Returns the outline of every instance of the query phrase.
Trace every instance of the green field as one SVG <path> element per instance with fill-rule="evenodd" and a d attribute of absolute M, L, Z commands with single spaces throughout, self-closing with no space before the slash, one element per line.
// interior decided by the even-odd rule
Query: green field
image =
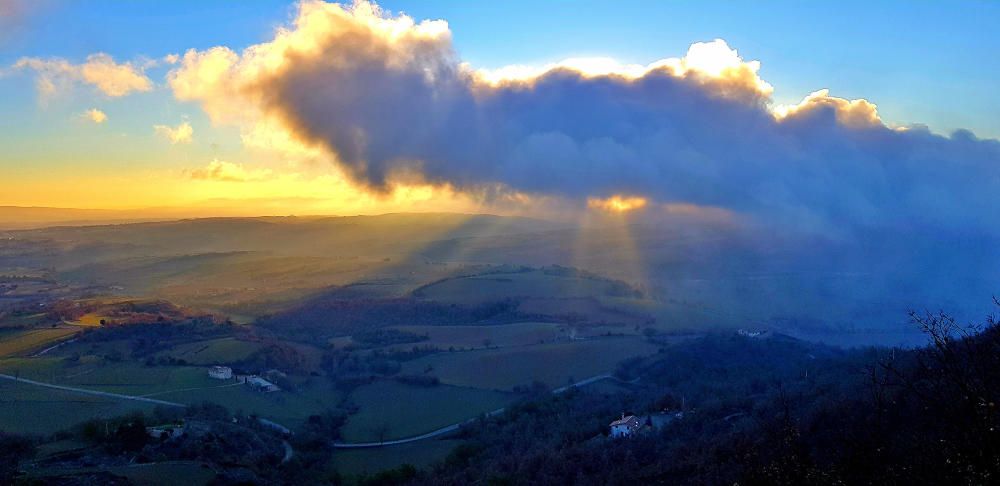
<path fill-rule="evenodd" d="M 72 343 L 68 343 L 47 353 L 44 357 L 65 357 L 76 355 L 83 357 L 90 356 L 101 356 L 113 353 L 121 353 L 122 356 L 128 356 L 131 352 L 133 343 L 126 339 L 91 342 L 76 341 Z"/>
<path fill-rule="evenodd" d="M 453 347 L 457 349 L 468 348 L 483 348 L 487 339 L 490 347 L 519 346 L 537 344 L 543 341 L 547 342 L 567 338 L 567 332 L 554 323 L 526 322 L 512 324 L 485 326 L 400 326 L 395 329 L 429 337 L 419 345 L 428 345 L 446 349 Z"/>
<path fill-rule="evenodd" d="M 330 466 L 343 475 L 350 476 L 376 473 L 380 471 L 408 464 L 418 467 L 424 467 L 445 459 L 454 448 L 463 442 L 458 440 L 436 440 L 428 440 L 388 447 L 363 449 L 339 449 L 335 451 Z"/>
<path fill-rule="evenodd" d="M 38 314 L 33 314 L 13 316 L 7 316 L 0 319 L 0 329 L 9 328 L 14 328 L 33 327 L 40 324 L 46 320 L 46 313 L 40 313 Z"/>
<path fill-rule="evenodd" d="M 210 365 L 230 363 L 242 361 L 261 348 L 261 344 L 237 339 L 231 337 L 181 344 L 161 353 L 156 356 L 169 356 L 185 360 L 189 363 L 197 365 Z"/>
<path fill-rule="evenodd" d="M 527 385 L 537 380 L 553 387 L 565 385 L 572 379 L 577 381 L 597 375 L 614 371 L 616 364 L 627 358 L 656 352 L 657 347 L 635 337 L 616 337 L 531 346 L 435 354 L 404 363 L 404 373 L 421 374 L 430 366 L 430 374 L 439 377 L 443 383 L 488 389 L 509 390 L 518 385 Z"/>
<path fill-rule="evenodd" d="M 58 327 L 56 328 L 42 328 L 23 331 L 5 332 L 0 334 L 0 357 L 22 355 L 38 350 L 48 344 L 52 344 L 62 339 L 64 339 L 78 332 L 78 329 L 67 327 Z"/>
<path fill-rule="evenodd" d="M 225 383 L 207 376 L 207 369 L 198 367 L 148 366 L 132 362 L 109 363 L 97 358 L 88 356 L 76 364 L 68 364 L 61 358 L 51 357 L 12 359 L 0 360 L 0 372 L 11 374 L 19 374 L 20 377 L 55 384 L 129 395 L 158 395 L 170 391 L 191 388 L 216 387 Z"/>
<path fill-rule="evenodd" d="M 174 390 L 190 388 L 217 387 L 223 383 L 208 377 L 206 368 L 190 367 L 170 367 L 162 366 L 148 367 L 137 363 L 124 362 L 118 363 L 83 365 L 64 368 L 63 375 L 56 375 L 54 380 L 46 380 L 57 384 L 97 390 L 130 395 L 157 395 Z"/>
<path fill-rule="evenodd" d="M 350 400 L 359 406 L 359 412 L 350 416 L 341 433 L 345 440 L 351 442 L 387 440 L 415 436 L 503 407 L 514 397 L 509 394 L 486 390 L 449 386 L 417 387 L 386 380 L 360 387 L 350 395 Z"/>
<path fill-rule="evenodd" d="M 101 326 L 101 321 L 107 319 L 107 316 L 97 313 L 92 312 L 86 314 L 82 316 L 73 323 L 75 324 L 87 327 L 97 327 Z"/>
<path fill-rule="evenodd" d="M 601 279 L 572 276 L 551 275 L 541 270 L 523 272 L 488 274 L 448 279 L 421 288 L 418 293 L 420 297 L 441 302 L 471 305 L 487 302 L 493 302 L 510 298 L 574 298 L 591 297 L 607 295 L 613 288 L 612 282 Z"/>
<path fill-rule="evenodd" d="M 48 434 L 69 428 L 81 422 L 95 418 L 119 416 L 134 410 L 151 410 L 152 405 L 135 402 L 110 399 L 45 388 L 6 380 L 0 380 L 0 431 L 15 433 L 40 434 Z"/>
<path fill-rule="evenodd" d="M 387 255 L 346 257 L 276 255 L 266 252 L 242 251 L 226 251 L 209 253 L 134 257 L 85 264 L 59 274 L 69 282 L 84 283 L 96 282 L 124 287 L 130 294 L 155 296 L 178 304 L 236 314 L 244 323 L 263 313 L 271 313 L 325 288 L 369 282 L 378 282 L 373 290 L 394 296 L 403 295 L 422 283 L 443 277 L 443 269 L 420 262 L 408 263 L 386 259 Z"/>
<path fill-rule="evenodd" d="M 257 414 L 290 427 L 302 422 L 310 415 L 320 413 L 336 406 L 343 397 L 323 378 L 313 378 L 301 382 L 297 390 L 272 393 L 256 392 L 234 380 L 222 381 L 208 377 L 206 368 L 200 367 L 155 366 L 149 367 L 132 362 L 108 363 L 98 360 L 91 362 L 83 358 L 80 364 L 68 365 L 60 358 L 0 359 L 0 372 L 48 383 L 129 395 L 142 396 L 186 404 L 195 404 L 205 401 L 217 403 L 235 411 Z"/>
<path fill-rule="evenodd" d="M 333 389 L 331 385 L 324 380 L 318 378 L 311 382 L 302 384 L 298 390 L 269 393 L 258 392 L 242 385 L 183 391 L 156 395 L 155 398 L 189 404 L 196 404 L 206 400 L 222 405 L 235 412 L 241 412 L 267 418 L 290 428 L 300 425 L 311 415 L 318 414 L 336 407 L 342 400 L 343 394 Z"/>

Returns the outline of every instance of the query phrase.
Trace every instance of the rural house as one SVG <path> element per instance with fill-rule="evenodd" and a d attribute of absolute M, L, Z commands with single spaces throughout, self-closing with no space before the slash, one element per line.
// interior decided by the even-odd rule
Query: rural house
<path fill-rule="evenodd" d="M 185 426 L 182 424 L 170 424 L 166 425 L 162 425 L 153 427 L 147 427 L 146 431 L 149 436 L 155 439 L 174 439 L 180 437 L 185 431 Z"/>
<path fill-rule="evenodd" d="M 222 366 L 212 366 L 209 370 L 208 374 L 212 378 L 223 380 L 227 380 L 233 377 L 232 369 L 230 367 Z"/>
<path fill-rule="evenodd" d="M 630 436 L 640 429 L 641 424 L 639 419 L 633 415 L 626 416 L 623 412 L 621 419 L 615 421 L 610 424 L 610 436 L 613 438 L 626 437 Z"/>
<path fill-rule="evenodd" d="M 280 387 L 265 379 L 255 375 L 242 375 L 237 376 L 237 380 L 241 383 L 248 385 L 252 389 L 264 392 L 273 392 L 280 391 Z"/>

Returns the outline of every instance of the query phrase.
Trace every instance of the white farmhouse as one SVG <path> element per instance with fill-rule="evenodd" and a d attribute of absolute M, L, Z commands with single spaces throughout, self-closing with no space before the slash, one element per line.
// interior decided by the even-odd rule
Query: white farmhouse
<path fill-rule="evenodd" d="M 251 387 L 252 389 L 268 393 L 280 391 L 280 387 L 279 387 L 273 383 L 258 376 L 253 375 L 246 377 L 244 383 Z"/>
<path fill-rule="evenodd" d="M 627 415 L 622 414 L 622 418 L 611 423 L 610 426 L 610 435 L 612 438 L 629 437 L 640 429 L 641 424 L 639 419 L 633 415 Z"/>
<path fill-rule="evenodd" d="M 209 370 L 208 374 L 212 378 L 223 380 L 227 380 L 233 378 L 233 373 L 231 367 L 221 366 L 212 366 Z"/>

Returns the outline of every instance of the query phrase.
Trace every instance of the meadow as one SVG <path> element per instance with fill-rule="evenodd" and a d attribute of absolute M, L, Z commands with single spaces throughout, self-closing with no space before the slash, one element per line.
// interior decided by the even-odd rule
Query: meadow
<path fill-rule="evenodd" d="M 0 357 L 22 356 L 41 349 L 77 333 L 79 329 L 66 326 L 60 326 L 52 328 L 39 328 L 27 330 L 0 332 Z"/>
<path fill-rule="evenodd" d="M 104 315 L 99 313 L 94 312 L 84 314 L 73 323 L 85 327 L 99 327 L 108 317 Z"/>
<path fill-rule="evenodd" d="M 25 233 L 17 248 L 38 251 L 35 264 L 51 281 L 52 297 L 0 317 L 0 371 L 47 383 L 158 399 L 188 405 L 213 402 L 237 415 L 250 414 L 276 422 L 300 433 L 324 417 L 347 417 L 336 431 L 346 443 L 413 437 L 477 417 L 530 396 L 517 388 L 539 381 L 552 388 L 612 371 L 620 360 L 657 351 L 641 337 L 659 303 L 626 284 L 582 270 L 549 265 L 566 261 L 524 250 L 538 240 L 521 236 L 526 229 L 551 229 L 547 223 L 487 217 L 389 215 L 375 218 L 257 219 L 156 223 L 118 227 L 50 228 Z M 109 417 L 152 405 L 4 382 L 0 430 L 48 434 L 94 417 Z M 382 449 L 336 450 L 328 464 L 346 475 L 369 473 L 406 463 L 422 466 L 444 458 L 459 441 L 434 439 Z M 259 373 L 275 368 L 287 374 L 281 392 L 262 393 L 235 382 L 210 379 L 206 368 L 219 363 Z M 116 468 L 113 472 L 146 483 L 161 477 L 181 477 L 195 485 L 208 472 L 193 464 Z M 525 248 L 504 248 L 482 260 L 463 250 L 472 242 L 520 242 Z M 367 339 L 360 333 L 385 328 L 427 338 L 416 342 Z M 316 333 L 294 332 L 297 309 L 306 309 Z M 80 338 L 35 358 L 31 354 L 70 337 L 81 332 Z M 519 263 L 533 259 L 542 267 L 525 267 Z"/>
<path fill-rule="evenodd" d="M 211 340 L 191 342 L 177 345 L 168 350 L 157 353 L 156 357 L 171 357 L 182 359 L 188 363 L 196 365 L 211 365 L 236 362 L 244 360 L 262 347 L 260 343 L 251 342 L 230 337 L 225 337 Z"/>
<path fill-rule="evenodd" d="M 404 372 L 415 374 L 427 373 L 438 377 L 441 382 L 454 385 L 496 390 L 510 390 L 517 386 L 526 386 L 537 380 L 553 388 L 613 371 L 617 363 L 627 358 L 655 353 L 659 348 L 636 337 L 609 337 L 531 346 L 443 353 L 424 357 L 403 364 Z"/>
<path fill-rule="evenodd" d="M 188 366 L 147 366 L 132 362 L 109 363 L 89 357 L 68 365 L 62 358 L 47 358 L 17 359 L 0 360 L 0 372 L 48 383 L 127 395 L 140 396 L 191 405 L 207 401 L 220 404 L 232 410 L 265 417 L 290 427 L 300 424 L 310 416 L 337 407 L 344 395 L 335 390 L 329 382 L 321 378 L 302 379 L 295 391 L 285 391 L 274 393 L 261 393 L 233 380 L 218 380 L 207 377 L 207 368 Z M 32 388 L 28 385 L 20 384 L 16 391 Z M 73 397 L 91 400 L 91 396 L 79 394 Z"/>
<path fill-rule="evenodd" d="M 11 433 L 38 434 L 51 434 L 69 428 L 81 422 L 95 418 L 114 417 L 136 410 L 151 410 L 152 405 L 135 402 L 118 400 L 44 388 L 7 380 L 0 380 L 0 430 Z"/>
<path fill-rule="evenodd" d="M 415 436 L 501 408 L 514 399 L 513 395 L 489 390 L 443 385 L 428 387 L 411 386 L 388 380 L 383 380 L 361 387 L 352 392 L 349 399 L 360 408 L 358 413 L 351 415 L 341 432 L 346 442 L 358 442 L 388 440 Z"/>
<path fill-rule="evenodd" d="M 393 328 L 421 336 L 426 336 L 427 340 L 421 341 L 420 345 L 427 345 L 445 349 L 452 348 L 461 349 L 470 348 L 520 346 L 536 344 L 568 338 L 568 332 L 564 327 L 554 323 L 536 322 L 523 322 L 511 324 L 482 326 L 400 326 Z"/>
<path fill-rule="evenodd" d="M 390 447 L 362 449 L 339 449 L 334 451 L 329 467 L 346 476 L 355 476 L 373 474 L 386 469 L 395 468 L 405 464 L 409 464 L 419 468 L 428 466 L 436 462 L 444 460 L 455 447 L 463 443 L 463 441 L 450 439 L 434 439 Z"/>
<path fill-rule="evenodd" d="M 244 385 L 236 384 L 232 381 L 222 382 L 215 380 L 216 387 L 163 393 L 154 397 L 192 405 L 206 401 L 219 404 L 235 412 L 251 414 L 274 421 L 289 428 L 298 427 L 312 415 L 319 414 L 338 407 L 343 399 L 344 394 L 334 389 L 332 384 L 320 378 L 316 378 L 304 383 L 299 384 L 296 390 L 265 393 L 255 391 Z"/>
<path fill-rule="evenodd" d="M 420 288 L 414 293 L 420 297 L 440 302 L 472 305 L 509 299 L 556 297 L 561 298 L 580 298 L 613 294 L 618 287 L 615 282 L 600 278 L 591 278 L 573 273 L 566 274 L 539 269 L 519 271 L 488 273 L 446 279 Z"/>

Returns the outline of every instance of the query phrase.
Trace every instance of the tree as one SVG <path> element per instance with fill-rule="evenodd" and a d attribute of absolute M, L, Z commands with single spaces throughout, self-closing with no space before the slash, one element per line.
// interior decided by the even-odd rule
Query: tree
<path fill-rule="evenodd" d="M 5 484 L 12 484 L 19 470 L 20 462 L 26 459 L 33 458 L 36 452 L 35 444 L 30 440 L 24 437 L 4 433 L 0 431 L 0 483 Z"/>
<path fill-rule="evenodd" d="M 378 438 L 377 442 L 381 444 L 385 442 L 385 439 L 390 429 L 386 422 L 381 422 L 372 428 L 373 434 Z"/>

